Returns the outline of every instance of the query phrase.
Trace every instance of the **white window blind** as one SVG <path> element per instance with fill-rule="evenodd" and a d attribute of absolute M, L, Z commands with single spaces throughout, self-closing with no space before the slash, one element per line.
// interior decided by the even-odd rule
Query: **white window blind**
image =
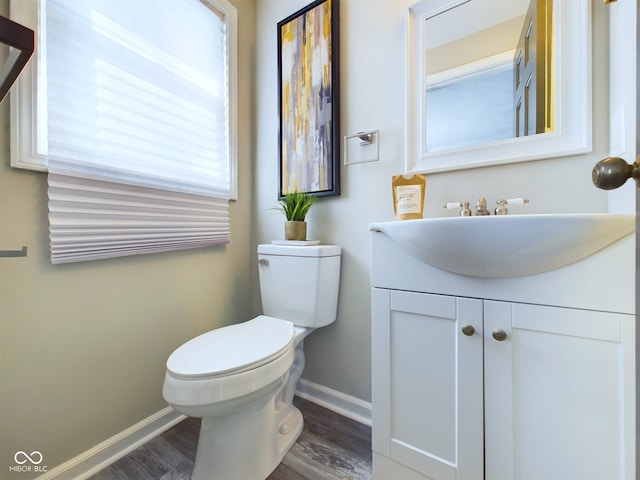
<path fill-rule="evenodd" d="M 234 163 L 230 118 L 230 30 L 235 28 L 235 9 L 225 2 L 206 0 L 44 0 L 46 60 L 46 96 L 51 257 L 53 264 L 221 244 L 230 241 L 228 201 L 232 188 Z"/>

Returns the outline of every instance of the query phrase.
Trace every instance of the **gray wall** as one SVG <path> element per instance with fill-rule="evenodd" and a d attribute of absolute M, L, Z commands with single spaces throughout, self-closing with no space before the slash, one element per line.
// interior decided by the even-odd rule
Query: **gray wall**
<path fill-rule="evenodd" d="M 89 449 L 166 407 L 161 391 L 167 357 L 178 345 L 202 332 L 247 318 L 254 314 L 248 299 L 252 297 L 251 258 L 253 231 L 253 176 L 252 67 L 254 36 L 254 6 L 252 0 L 230 0 L 238 7 L 240 27 L 240 104 L 239 199 L 231 204 L 232 243 L 224 247 L 135 257 L 62 266 L 52 266 L 48 258 L 46 174 L 12 169 L 9 165 L 8 97 L 0 106 L 0 249 L 14 249 L 26 244 L 30 250 L 28 258 L 0 259 L 0 452 L 0 477 L 7 480 L 15 451 L 41 451 L 49 469 Z M 0 0 L 0 14 L 7 15 L 8 0 Z M 34 478 L 30 475 L 16 473 L 16 478 Z"/>
<path fill-rule="evenodd" d="M 340 19 L 341 135 L 380 128 L 380 162 L 342 167 L 342 194 L 338 197 L 322 199 L 309 215 L 309 237 L 343 247 L 343 262 L 338 319 L 335 323 L 312 334 L 306 342 L 307 363 L 303 378 L 369 402 L 371 396 L 370 365 L 369 223 L 394 219 L 390 185 L 392 175 L 402 173 L 404 164 L 405 106 L 405 10 L 415 0 L 340 0 Z M 594 152 L 586 155 L 504 166 L 429 175 L 427 179 L 425 217 L 452 215 L 442 209 L 443 203 L 468 199 L 473 202 L 480 196 L 486 196 L 493 205 L 497 198 L 528 197 L 531 201 L 530 205 L 512 210 L 528 213 L 574 212 L 606 212 L 608 207 L 606 194 L 591 185 L 591 168 L 601 158 L 608 155 L 607 10 L 600 2 L 594 2 Z M 305 0 L 256 0 L 257 31 L 256 80 L 257 121 L 256 136 L 256 184 L 257 242 L 283 238 L 282 218 L 267 212 L 276 202 L 278 183 L 278 132 L 276 23 L 309 3 Z"/>

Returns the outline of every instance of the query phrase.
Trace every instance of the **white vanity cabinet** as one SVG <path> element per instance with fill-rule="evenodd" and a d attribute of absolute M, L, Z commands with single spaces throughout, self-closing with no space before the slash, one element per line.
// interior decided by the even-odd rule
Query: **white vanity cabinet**
<path fill-rule="evenodd" d="M 480 479 L 483 468 L 483 425 L 482 304 L 480 300 L 374 288 L 372 292 L 372 350 L 374 479 L 391 479 Z M 480 333 L 469 337 L 460 332 L 463 325 Z"/>
<path fill-rule="evenodd" d="M 414 259 L 383 233 L 372 232 L 372 372 L 374 480 L 542 480 L 594 479 L 625 480 L 635 479 L 635 371 L 633 269 L 633 235 L 577 263 L 547 273 L 511 279 L 483 279 L 451 274 Z"/>
<path fill-rule="evenodd" d="M 536 479 L 633 479 L 631 465 L 625 463 L 625 457 L 630 461 L 634 453 L 625 449 L 634 433 L 634 315 L 494 301 L 484 301 L 484 364 L 485 478 L 493 480 Z M 501 332 L 507 335 L 501 342 L 495 339 Z"/>

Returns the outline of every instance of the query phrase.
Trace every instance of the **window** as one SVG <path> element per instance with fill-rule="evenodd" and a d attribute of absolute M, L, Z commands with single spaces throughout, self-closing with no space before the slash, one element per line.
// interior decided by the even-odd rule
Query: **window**
<path fill-rule="evenodd" d="M 138 0 L 125 2 L 109 0 L 11 0 L 11 16 L 24 23 L 33 22 L 38 36 L 37 61 L 30 64 L 32 78 L 25 76 L 12 94 L 12 166 L 48 170 L 51 254 L 52 262 L 59 263 L 221 244 L 229 241 L 228 199 L 236 196 L 235 159 L 236 9 L 225 0 Z"/>

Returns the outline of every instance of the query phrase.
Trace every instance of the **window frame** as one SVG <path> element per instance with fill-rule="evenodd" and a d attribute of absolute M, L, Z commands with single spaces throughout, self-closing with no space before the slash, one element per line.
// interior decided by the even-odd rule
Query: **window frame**
<path fill-rule="evenodd" d="M 9 9 L 11 19 L 28 27 L 36 32 L 35 50 L 32 61 L 28 63 L 10 93 L 10 167 L 44 172 L 48 171 L 47 109 L 45 68 L 46 54 L 46 30 L 42 26 L 46 17 L 46 0 L 10 0 Z M 228 0 L 192 0 L 200 1 L 222 17 L 225 25 L 227 38 L 226 64 L 227 72 L 228 127 L 229 199 L 235 201 L 238 197 L 237 159 L 238 141 L 238 77 L 237 72 L 238 40 L 237 10 Z"/>

